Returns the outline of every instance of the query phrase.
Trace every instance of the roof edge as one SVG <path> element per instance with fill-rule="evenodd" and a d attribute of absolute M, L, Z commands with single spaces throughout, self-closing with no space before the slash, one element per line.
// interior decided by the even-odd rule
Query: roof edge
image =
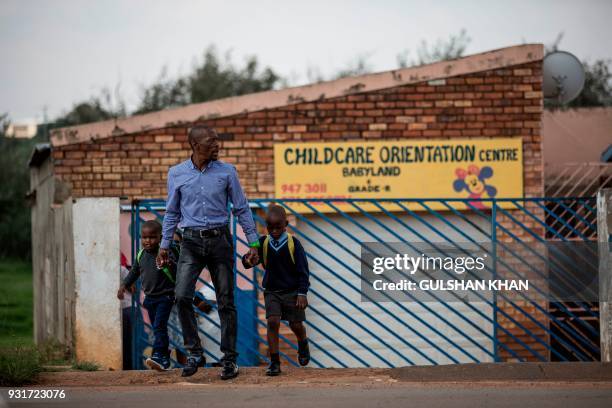
<path fill-rule="evenodd" d="M 295 104 L 314 101 L 379 90 L 392 87 L 468 74 L 541 60 L 544 53 L 543 44 L 526 44 L 489 51 L 452 60 L 443 61 L 425 65 L 351 77 L 279 90 L 267 91 L 194 104 L 125 118 L 55 129 L 51 133 L 51 145 L 59 146 L 178 125 L 203 120 L 234 115 Z"/>
<path fill-rule="evenodd" d="M 43 163 L 46 158 L 50 156 L 51 148 L 51 143 L 37 143 L 34 147 L 31 153 L 30 157 L 28 161 L 28 167 L 39 167 Z"/>

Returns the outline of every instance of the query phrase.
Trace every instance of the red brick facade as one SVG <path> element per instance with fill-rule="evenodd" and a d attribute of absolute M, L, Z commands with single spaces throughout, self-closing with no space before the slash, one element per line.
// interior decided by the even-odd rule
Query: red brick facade
<path fill-rule="evenodd" d="M 216 128 L 222 139 L 221 159 L 236 165 L 244 188 L 250 197 L 268 198 L 274 196 L 273 143 L 289 141 L 333 141 L 363 139 L 369 140 L 419 138 L 488 137 L 510 136 L 521 137 L 524 142 L 524 183 L 526 196 L 541 196 L 543 191 L 540 119 L 542 109 L 541 62 L 534 63 L 457 77 L 313 102 L 295 104 L 273 109 L 213 119 L 203 122 Z M 61 179 L 70 183 L 74 196 L 126 196 L 130 198 L 166 197 L 165 178 L 169 167 L 189 157 L 187 126 L 183 125 L 57 147 L 53 151 L 55 172 Z"/>
<path fill-rule="evenodd" d="M 543 196 L 543 168 L 541 134 L 542 92 L 541 61 L 526 64 L 387 89 L 289 105 L 282 107 L 207 120 L 203 122 L 216 128 L 222 139 L 221 159 L 236 165 L 243 186 L 249 198 L 270 198 L 274 196 L 274 143 L 290 141 L 320 141 L 447 138 L 521 137 L 523 142 L 524 178 L 525 196 Z M 111 137 L 84 143 L 70 144 L 54 148 L 52 154 L 56 175 L 70 184 L 74 197 L 109 196 L 126 196 L 130 198 L 164 198 L 166 194 L 166 174 L 169 167 L 188 158 L 190 153 L 187 137 L 188 124 Z M 537 351 L 547 355 L 545 347 L 535 342 L 512 322 L 500 317 L 500 323 L 527 342 Z M 532 320 L 511 308 L 503 307 L 516 319 L 544 339 L 544 331 Z M 530 352 L 500 331 L 498 339 L 516 349 L 520 356 L 533 358 Z M 544 316 L 534 314 L 536 320 L 546 325 Z M 527 311 L 535 312 L 533 307 L 523 305 Z M 501 354 L 503 359 L 511 358 L 507 352 Z M 499 234 L 500 239 L 509 238 Z M 508 228 L 514 228 L 509 221 Z"/>

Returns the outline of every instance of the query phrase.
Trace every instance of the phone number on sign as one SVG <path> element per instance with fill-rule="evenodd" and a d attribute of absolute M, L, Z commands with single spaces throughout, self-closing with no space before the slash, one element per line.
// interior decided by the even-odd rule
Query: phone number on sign
<path fill-rule="evenodd" d="M 9 399 L 66 399 L 65 390 L 51 389 L 47 390 L 43 389 L 8 389 L 8 395 Z"/>
<path fill-rule="evenodd" d="M 327 192 L 327 187 L 326 183 L 292 183 L 288 184 L 281 184 L 281 192 L 284 194 L 294 194 L 303 193 L 308 194 L 319 193 L 323 193 Z"/>

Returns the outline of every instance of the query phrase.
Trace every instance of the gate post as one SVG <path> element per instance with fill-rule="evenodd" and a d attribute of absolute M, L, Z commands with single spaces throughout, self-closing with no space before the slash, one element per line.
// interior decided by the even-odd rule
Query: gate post
<path fill-rule="evenodd" d="M 597 216 L 599 256 L 599 300 L 600 324 L 601 362 L 612 362 L 612 256 L 610 252 L 610 234 L 612 231 L 612 189 L 602 189 L 598 191 L 597 200 Z"/>
<path fill-rule="evenodd" d="M 238 287 L 238 270 L 237 263 L 242 258 L 238 252 L 237 225 L 237 217 L 231 216 L 231 233 L 233 241 L 234 272 L 235 290 L 235 304 L 237 311 L 238 323 L 237 343 L 236 347 L 239 354 L 237 363 L 241 366 L 257 366 L 259 363 L 258 353 L 257 316 L 257 286 L 255 282 L 252 290 L 243 290 Z M 252 279 L 256 281 L 255 274 Z"/>
<path fill-rule="evenodd" d="M 497 203 L 495 198 L 492 199 L 491 220 L 491 238 L 492 244 L 493 268 L 493 279 L 497 279 L 497 207 Z M 493 310 L 493 344 L 494 362 L 500 362 L 498 332 L 498 316 L 497 295 L 494 291 L 492 300 Z"/>
<path fill-rule="evenodd" d="M 136 287 L 135 294 L 132 295 L 132 304 L 131 311 L 132 325 L 131 329 L 132 341 L 132 366 L 134 370 L 141 370 L 145 369 L 143 355 L 145 349 L 143 316 L 140 304 L 141 284 L 140 279 L 135 283 Z M 132 265 L 140 248 L 140 230 L 141 226 L 140 205 L 140 200 L 133 200 L 131 212 L 131 243 L 132 241 L 131 253 Z"/>

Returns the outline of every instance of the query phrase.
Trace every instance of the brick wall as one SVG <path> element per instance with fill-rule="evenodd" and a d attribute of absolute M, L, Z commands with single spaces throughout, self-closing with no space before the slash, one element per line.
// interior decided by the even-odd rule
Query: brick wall
<path fill-rule="evenodd" d="M 542 93 L 541 61 L 527 64 L 416 84 L 283 107 L 208 120 L 203 122 L 216 128 L 222 139 L 220 158 L 236 166 L 244 188 L 249 198 L 269 198 L 274 196 L 273 144 L 277 142 L 302 141 L 380 140 L 385 139 L 483 137 L 515 136 L 523 139 L 524 186 L 525 196 L 543 196 L 543 170 L 541 134 Z M 170 166 L 188 158 L 190 153 L 187 141 L 187 125 L 182 125 L 54 148 L 53 155 L 56 175 L 70 184 L 74 196 L 126 196 L 130 198 L 164 198 L 166 194 L 166 173 Z M 531 319 L 505 304 L 499 305 L 539 338 L 545 338 L 543 330 Z M 499 323 L 544 354 L 545 347 L 524 336 L 525 331 L 503 317 Z M 506 334 L 500 333 L 499 339 L 527 357 L 532 355 Z M 534 315 L 536 321 L 546 325 L 546 319 L 530 305 L 524 305 L 525 310 Z M 507 353 L 501 353 L 503 359 L 511 359 Z"/>
<path fill-rule="evenodd" d="M 417 138 L 487 137 L 512 136 L 520 137 L 524 140 L 525 194 L 529 196 L 542 195 L 542 160 L 540 128 L 540 116 L 542 111 L 541 62 L 464 76 L 314 102 L 291 105 L 279 108 L 208 120 L 203 122 L 216 128 L 223 137 L 221 159 L 236 165 L 244 188 L 250 197 L 268 198 L 274 195 L 273 143 L 289 141 L 333 141 L 363 139 L 371 140 Z M 61 146 L 53 150 L 55 174 L 72 185 L 74 196 L 126 196 L 130 198 L 147 198 L 166 197 L 165 180 L 168 167 L 189 157 L 186 126 L 149 130 L 139 134 L 111 137 L 90 142 Z"/>
<path fill-rule="evenodd" d="M 551 358 L 548 348 L 549 340 L 548 331 L 550 327 L 547 315 L 548 304 L 533 288 L 546 288 L 548 282 L 544 279 L 548 266 L 542 258 L 534 254 L 533 249 L 538 254 L 547 254 L 541 245 L 531 233 L 544 237 L 545 229 L 523 210 L 514 211 L 510 210 L 512 217 L 498 213 L 496 217 L 497 222 L 496 235 L 500 244 L 497 251 L 496 271 L 500 279 L 515 279 L 519 276 L 529 280 L 531 289 L 527 298 L 515 292 L 507 292 L 497 298 L 497 305 L 499 309 L 497 316 L 499 328 L 497 332 L 497 338 L 500 344 L 505 344 L 508 348 L 498 347 L 499 356 L 502 361 L 517 361 L 521 360 L 538 361 L 537 354 L 546 360 Z M 545 220 L 545 211 L 536 202 L 523 202 L 522 206 L 535 217 L 541 220 Z M 544 273 L 539 276 L 537 272 Z M 513 354 L 508 349 L 513 350 Z"/>

